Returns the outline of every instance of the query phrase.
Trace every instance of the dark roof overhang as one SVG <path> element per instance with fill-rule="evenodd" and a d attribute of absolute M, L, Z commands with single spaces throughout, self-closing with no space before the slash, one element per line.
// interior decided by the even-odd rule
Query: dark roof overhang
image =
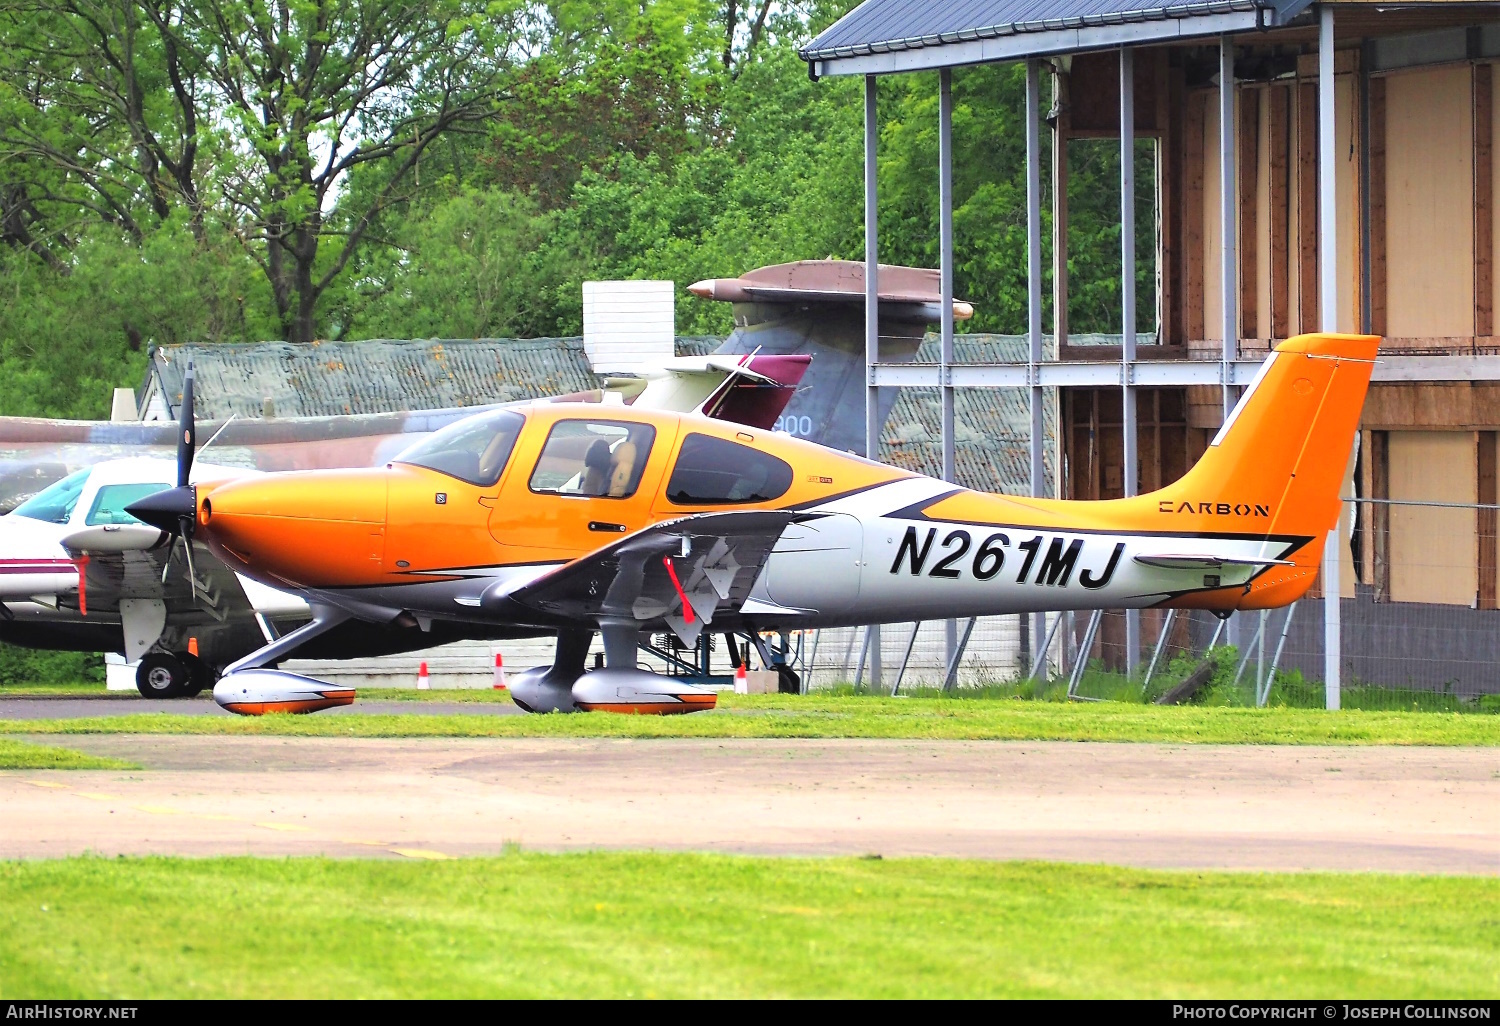
<path fill-rule="evenodd" d="M 936 6 L 928 0 L 867 0 L 799 51 L 813 76 L 840 74 L 886 74 L 1028 58 L 1268 29 L 1287 24 L 1310 6 L 1312 0 L 981 0 Z"/>

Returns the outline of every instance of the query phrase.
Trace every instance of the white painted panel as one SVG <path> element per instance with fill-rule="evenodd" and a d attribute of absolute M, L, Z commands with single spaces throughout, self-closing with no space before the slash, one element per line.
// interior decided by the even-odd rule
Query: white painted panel
<path fill-rule="evenodd" d="M 583 318 L 585 351 L 595 373 L 639 373 L 659 367 L 663 361 L 674 357 L 675 329 L 674 284 L 670 281 L 602 281 L 583 283 Z"/>

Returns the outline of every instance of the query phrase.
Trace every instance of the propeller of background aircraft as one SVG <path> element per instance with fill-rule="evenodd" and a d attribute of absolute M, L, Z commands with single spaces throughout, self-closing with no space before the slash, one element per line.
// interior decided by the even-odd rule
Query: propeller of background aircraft
<path fill-rule="evenodd" d="M 152 494 L 126 506 L 127 513 L 167 534 L 170 547 L 163 571 L 162 583 L 166 581 L 178 538 L 183 540 L 190 587 L 196 603 L 196 576 L 192 561 L 192 539 L 196 522 L 196 490 L 189 482 L 195 452 L 194 367 L 190 362 L 184 380 L 177 443 L 177 487 Z"/>

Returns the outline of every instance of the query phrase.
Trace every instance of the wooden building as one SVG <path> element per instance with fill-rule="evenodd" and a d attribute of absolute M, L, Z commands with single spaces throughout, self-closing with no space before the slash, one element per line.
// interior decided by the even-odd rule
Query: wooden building
<path fill-rule="evenodd" d="M 1155 190 L 1157 277 L 1155 308 L 1126 318 L 1127 343 L 1112 350 L 1069 344 L 1067 322 L 1041 325 L 1040 274 L 1032 275 L 1032 331 L 1058 337 L 1056 362 L 1033 357 L 1022 370 L 942 367 L 932 385 L 1057 385 L 1062 393 L 1060 474 L 1046 489 L 1074 498 L 1110 498 L 1155 488 L 1181 475 L 1201 454 L 1235 396 L 1276 341 L 1313 330 L 1364 331 L 1386 337 L 1351 468 L 1349 495 L 1455 505 L 1398 506 L 1362 502 L 1324 563 L 1324 579 L 1350 597 L 1358 585 L 1372 588 L 1377 599 L 1496 608 L 1497 584 L 1495 510 L 1472 507 L 1497 503 L 1497 433 L 1500 429 L 1500 340 L 1497 336 L 1496 138 L 1500 6 L 1442 0 L 1400 3 L 1233 0 L 1211 4 L 1171 0 L 990 0 L 945 6 L 910 0 L 867 0 L 802 51 L 813 75 L 865 75 L 869 116 L 879 75 L 939 70 L 946 118 L 949 68 L 1010 61 L 1027 61 L 1032 121 L 1051 106 L 1027 160 L 1036 166 L 1038 145 L 1053 147 L 1054 309 L 1067 311 L 1067 149 L 1082 140 L 1153 141 L 1156 181 L 1122 181 L 1122 234 L 1131 239 L 1134 190 Z M 1330 676 L 1338 679 L 1338 603 L 1328 603 Z M 872 349 L 872 383 L 919 384 L 914 376 L 885 371 Z M 1032 198 L 1030 242 L 1033 272 L 1039 271 L 1040 221 Z M 1134 247 L 1122 245 L 1122 282 L 1134 281 Z M 1138 328 L 1156 339 L 1137 348 L 1129 334 Z M 1127 660 L 1139 659 L 1139 641 L 1126 640 Z M 867 203 L 876 195 L 872 168 L 867 166 Z"/>

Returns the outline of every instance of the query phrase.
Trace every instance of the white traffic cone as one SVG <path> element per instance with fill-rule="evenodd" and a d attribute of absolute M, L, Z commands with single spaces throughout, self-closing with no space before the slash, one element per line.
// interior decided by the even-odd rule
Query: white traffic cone
<path fill-rule="evenodd" d="M 748 694 L 748 683 L 745 665 L 742 661 L 738 666 L 735 673 L 733 689 L 735 694 Z"/>
<path fill-rule="evenodd" d="M 494 677 L 493 690 L 506 690 L 508 687 L 503 662 L 502 653 L 497 652 L 495 656 Z"/>
<path fill-rule="evenodd" d="M 421 661 L 417 682 L 417 690 L 430 690 L 430 683 L 428 665 L 426 661 Z"/>

